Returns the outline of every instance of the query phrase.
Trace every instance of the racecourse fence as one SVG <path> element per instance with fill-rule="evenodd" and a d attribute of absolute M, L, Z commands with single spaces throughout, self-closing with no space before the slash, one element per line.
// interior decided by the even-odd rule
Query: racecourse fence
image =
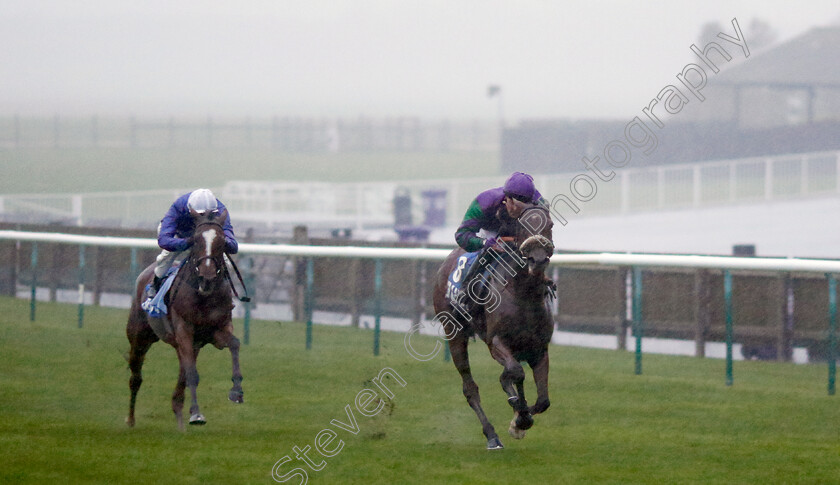
<path fill-rule="evenodd" d="M 494 151 L 498 149 L 498 124 L 493 122 L 440 120 L 428 121 L 415 117 L 337 119 L 288 117 L 275 116 L 267 119 L 253 119 L 249 117 L 239 120 L 206 118 L 196 120 L 168 118 L 163 119 L 107 118 L 92 116 L 88 118 L 55 116 L 51 118 L 24 118 L 17 116 L 0 118 L 0 147 L 17 149 L 28 148 L 227 148 L 269 149 L 288 152 L 333 152 L 403 151 L 410 152 L 436 151 L 447 152 Z"/>
<path fill-rule="evenodd" d="M 837 196 L 840 192 L 840 151 L 780 156 L 617 170 L 611 181 L 597 182 L 597 190 L 586 203 L 576 196 L 571 184 L 580 173 L 536 175 L 536 185 L 551 203 L 557 194 L 563 194 L 579 208 L 578 214 L 562 200 L 553 204 L 553 209 L 566 218 L 688 208 L 693 209 L 722 205 L 776 201 L 799 198 Z M 474 196 L 486 188 L 503 184 L 504 176 L 392 182 L 338 183 L 267 181 L 233 181 L 213 189 L 237 217 L 240 226 L 260 228 L 270 232 L 304 220 L 327 229 L 349 228 L 359 230 L 417 224 L 431 227 L 456 226 Z M 75 194 L 30 194 L 0 195 L 0 220 L 15 222 L 56 223 L 67 225 L 138 228 L 155 228 L 169 201 L 190 189 L 170 190 Z"/>
<path fill-rule="evenodd" d="M 829 394 L 835 391 L 837 347 L 837 293 L 836 274 L 840 274 L 840 261 L 822 260 L 630 254 L 560 254 L 553 256 L 550 274 L 559 287 L 554 309 L 557 330 L 615 336 L 616 349 L 636 350 L 636 372 L 641 374 L 643 338 L 655 337 L 694 340 L 696 357 L 704 357 L 709 342 L 726 342 L 727 384 L 732 385 L 733 344 L 740 343 L 745 357 L 790 360 L 793 345 L 807 346 L 812 361 L 823 359 L 829 364 Z M 308 240 L 299 237 L 296 244 L 241 244 L 237 258 L 255 303 L 245 305 L 246 344 L 249 313 L 263 305 L 287 303 L 294 321 L 306 321 L 310 331 L 315 310 L 351 314 L 351 325 L 358 326 L 362 315 L 374 316 L 374 353 L 378 353 L 378 336 L 383 316 L 406 319 L 403 331 L 421 326 L 432 315 L 431 296 L 433 274 L 450 249 L 418 247 L 407 243 L 399 247 L 360 246 L 358 240 L 341 246 L 336 240 Z M 37 291 L 44 287 L 53 301 L 60 289 L 77 291 L 81 327 L 85 304 L 102 304 L 105 293 L 131 294 L 138 271 L 153 261 L 158 251 L 155 239 L 137 233 L 102 236 L 40 232 L 29 230 L 0 230 L 0 293 L 21 296 L 29 292 L 31 307 L 30 318 L 35 320 Z M 628 337 L 635 338 L 635 345 L 629 345 Z"/>

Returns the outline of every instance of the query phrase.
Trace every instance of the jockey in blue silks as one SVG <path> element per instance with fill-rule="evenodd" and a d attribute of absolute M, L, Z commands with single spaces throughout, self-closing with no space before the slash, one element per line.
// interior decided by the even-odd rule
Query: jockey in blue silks
<path fill-rule="evenodd" d="M 153 298 L 160 288 L 165 274 L 173 263 L 180 264 L 187 256 L 190 247 L 195 226 L 191 213 L 191 209 L 203 215 L 206 211 L 217 212 L 225 211 L 226 207 L 214 195 L 209 189 L 201 188 L 178 197 L 168 210 L 161 221 L 158 231 L 158 245 L 162 248 L 162 252 L 157 256 L 154 272 L 154 280 L 147 293 L 147 298 Z M 223 231 L 225 235 L 225 253 L 230 254 L 237 254 L 238 246 L 228 214 L 223 224 Z"/>

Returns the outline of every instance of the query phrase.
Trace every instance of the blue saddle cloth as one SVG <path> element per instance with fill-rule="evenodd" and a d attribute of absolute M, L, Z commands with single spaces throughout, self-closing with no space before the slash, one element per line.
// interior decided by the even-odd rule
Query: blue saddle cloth
<path fill-rule="evenodd" d="M 447 300 L 453 305 L 457 305 L 463 308 L 464 299 L 466 296 L 462 288 L 464 278 L 473 264 L 480 252 L 470 252 L 460 256 L 455 267 L 448 277 L 446 293 Z"/>
<path fill-rule="evenodd" d="M 165 303 L 165 296 L 169 290 L 178 272 L 179 266 L 174 266 L 169 269 L 166 274 L 160 289 L 153 298 L 147 298 L 141 305 L 142 309 L 146 311 L 149 316 L 155 318 L 161 318 L 168 313 L 168 309 Z M 148 291 L 152 283 L 146 284 L 146 291 Z"/>

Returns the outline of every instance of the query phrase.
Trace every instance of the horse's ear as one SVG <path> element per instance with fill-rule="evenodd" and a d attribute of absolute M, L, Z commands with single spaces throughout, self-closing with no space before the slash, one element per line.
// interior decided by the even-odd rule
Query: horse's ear
<path fill-rule="evenodd" d="M 507 207 L 503 206 L 497 210 L 496 217 L 504 223 L 509 223 L 515 220 L 509 213 Z"/>
<path fill-rule="evenodd" d="M 213 218 L 214 219 L 219 219 L 223 224 L 225 220 L 226 220 L 228 216 L 228 213 L 227 209 L 223 209 L 222 211 L 214 213 Z"/>
<path fill-rule="evenodd" d="M 190 208 L 189 211 L 192 218 L 195 219 L 199 218 L 202 215 L 199 213 L 194 209 Z"/>

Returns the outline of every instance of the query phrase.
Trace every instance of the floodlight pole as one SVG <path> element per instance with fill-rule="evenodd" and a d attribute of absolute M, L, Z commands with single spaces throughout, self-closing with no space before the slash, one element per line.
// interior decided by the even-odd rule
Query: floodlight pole
<path fill-rule="evenodd" d="M 503 103 L 503 94 L 500 87 L 496 95 L 497 99 L 497 108 L 498 118 L 499 132 L 500 142 L 501 140 L 501 136 L 504 130 L 505 126 L 504 114 Z"/>
<path fill-rule="evenodd" d="M 503 95 L 501 86 L 497 85 L 488 85 L 487 95 L 489 99 L 495 97 L 497 100 L 497 112 L 498 134 L 499 143 L 501 146 L 501 141 L 505 126 L 503 104 Z"/>

